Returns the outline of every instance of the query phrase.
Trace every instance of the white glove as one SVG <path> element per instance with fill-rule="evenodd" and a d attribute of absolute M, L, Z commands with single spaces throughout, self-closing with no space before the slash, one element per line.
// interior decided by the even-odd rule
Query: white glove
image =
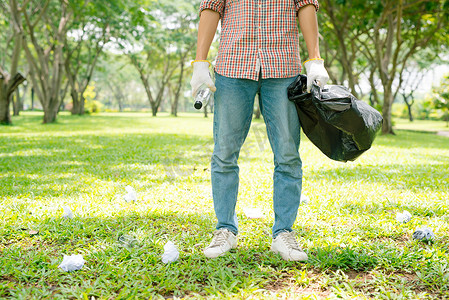
<path fill-rule="evenodd" d="M 190 82 L 191 88 L 192 86 L 192 97 L 195 97 L 196 94 L 201 85 L 205 84 L 212 92 L 215 92 L 216 90 L 214 83 L 211 78 L 209 71 L 209 62 L 201 61 L 197 61 L 193 62 L 193 71 L 192 78 Z"/>
<path fill-rule="evenodd" d="M 317 83 L 322 89 L 329 79 L 329 75 L 324 66 L 324 60 L 308 60 L 310 61 L 306 61 L 304 65 L 306 69 L 307 77 L 307 92 L 310 92 L 312 85 L 314 81 L 317 81 Z"/>

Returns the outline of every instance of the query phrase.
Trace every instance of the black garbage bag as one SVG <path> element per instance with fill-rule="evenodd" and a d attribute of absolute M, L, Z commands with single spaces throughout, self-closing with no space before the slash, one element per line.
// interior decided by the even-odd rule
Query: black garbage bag
<path fill-rule="evenodd" d="M 306 92 L 307 77 L 304 75 L 299 75 L 297 79 L 288 87 L 288 98 L 295 103 L 301 126 L 304 132 L 314 145 L 318 147 L 325 155 L 334 160 L 345 162 L 354 160 L 364 152 L 370 148 L 379 129 L 381 128 L 383 119 L 380 113 L 366 103 L 355 98 L 345 87 L 337 85 L 328 85 L 323 89 L 316 85 L 313 85 L 310 93 Z"/>

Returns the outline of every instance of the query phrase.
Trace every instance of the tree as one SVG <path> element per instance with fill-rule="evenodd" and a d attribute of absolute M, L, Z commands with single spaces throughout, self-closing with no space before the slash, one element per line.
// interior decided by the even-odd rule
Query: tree
<path fill-rule="evenodd" d="M 174 70 L 172 56 L 167 54 L 166 34 L 161 27 L 160 23 L 156 21 L 151 9 L 155 9 L 154 4 L 142 0 L 142 3 L 136 3 L 130 4 L 127 8 L 126 18 L 122 22 L 123 24 L 118 41 L 119 45 L 124 53 L 128 56 L 129 60 L 138 72 L 152 109 L 152 115 L 156 116 L 158 110 L 167 85 Z M 145 9 L 141 8 L 143 3 L 147 4 Z M 161 15 L 163 15 L 163 11 L 156 11 Z"/>
<path fill-rule="evenodd" d="M 73 14 L 68 0 L 24 1 L 20 7 L 16 0 L 12 0 L 11 3 L 13 8 L 15 24 L 21 31 L 23 38 L 23 46 L 30 69 L 30 76 L 32 83 L 34 92 L 36 93 L 44 111 L 43 123 L 51 123 L 55 121 L 61 100 L 60 97 L 60 91 L 63 74 L 63 49 L 69 22 Z M 24 20 L 22 28 L 22 19 Z"/>
<path fill-rule="evenodd" d="M 11 124 L 10 105 L 13 94 L 21 83 L 25 81 L 24 76 L 18 72 L 18 67 L 22 46 L 22 32 L 20 20 L 18 20 L 19 16 L 16 0 L 10 0 L 8 4 L 6 1 L 0 0 L 0 9 L 5 14 L 0 14 L 0 29 L 1 31 L 0 36 L 4 42 L 0 43 L 0 52 L 7 55 L 0 57 L 0 124 Z M 9 66 L 9 72 L 6 68 L 7 63 Z"/>
<path fill-rule="evenodd" d="M 414 94 L 420 82 L 423 78 L 425 74 L 425 73 L 421 72 L 423 73 L 418 73 L 418 77 L 417 75 L 414 80 L 411 81 L 411 85 L 408 85 L 409 89 L 408 92 L 405 87 L 400 87 L 401 94 L 405 103 L 407 107 L 409 119 L 410 122 L 413 122 L 414 120 L 412 112 L 412 107 L 415 101 Z"/>
<path fill-rule="evenodd" d="M 382 112 L 384 119 L 382 133 L 393 133 L 391 118 L 391 107 L 401 85 L 403 73 L 413 56 L 431 46 L 435 47 L 444 45 L 445 27 L 448 23 L 448 1 L 414 0 L 356 0 L 352 1 L 342 0 L 335 1 L 323 0 L 321 3 L 325 16 L 320 18 L 322 24 L 324 52 L 331 79 L 335 82 L 341 83 L 346 80 L 353 93 L 357 96 L 356 87 L 362 74 L 368 73 L 367 78 L 371 85 L 371 101 L 376 104 L 381 102 L 377 90 L 382 90 L 383 96 Z M 378 89 L 377 80 L 381 85 Z"/>
<path fill-rule="evenodd" d="M 177 107 L 185 77 L 185 67 L 187 58 L 194 48 L 195 40 L 193 25 L 198 18 L 198 14 L 193 4 L 187 1 L 179 1 L 175 3 L 165 0 L 155 1 L 139 0 L 128 5 L 126 16 L 122 21 L 121 32 L 117 40 L 123 52 L 128 56 L 129 60 L 138 72 L 152 110 L 152 115 L 156 116 L 162 102 L 168 94 L 172 94 L 172 113 L 177 115 Z M 172 93 L 167 91 L 171 85 Z"/>
<path fill-rule="evenodd" d="M 178 59 L 178 67 L 175 72 L 176 76 L 174 86 L 175 90 L 171 107 L 171 114 L 177 116 L 179 100 L 182 88 L 185 84 L 185 72 L 186 62 L 189 55 L 193 55 L 196 44 L 196 34 L 195 25 L 198 21 L 198 14 L 195 8 L 195 6 L 185 1 L 182 6 L 178 6 L 178 3 L 174 4 L 171 2 L 167 2 L 164 9 L 173 19 L 172 23 L 177 24 L 171 35 L 172 38 L 175 43 L 176 51 L 176 55 Z"/>
<path fill-rule="evenodd" d="M 23 108 L 23 98 L 20 94 L 20 88 L 18 87 L 15 91 L 13 98 L 12 96 L 13 106 L 13 114 L 14 116 L 18 116 L 21 110 L 22 112 Z M 26 89 L 25 90 L 26 92 Z"/>
<path fill-rule="evenodd" d="M 409 65 L 403 72 L 401 77 L 401 81 L 399 85 L 399 90 L 407 107 L 409 119 L 410 123 L 414 121 L 412 110 L 412 106 L 414 105 L 415 101 L 415 92 L 419 87 L 423 79 L 432 63 L 420 64 L 419 57 L 417 62 Z"/>
<path fill-rule="evenodd" d="M 390 0 L 372 1 L 374 5 L 370 11 L 365 14 L 363 20 L 368 20 L 369 25 L 372 29 L 363 35 L 356 37 L 362 48 L 362 54 L 375 66 L 372 70 L 380 79 L 382 86 L 384 98 L 382 109 L 383 120 L 382 133 L 387 134 L 394 134 L 392 126 L 391 111 L 393 102 L 400 88 L 400 84 L 394 84 L 398 79 L 401 83 L 402 75 L 412 57 L 424 49 L 440 34 L 444 31 L 443 25 L 447 23 L 449 5 L 447 1 L 416 0 L 412 1 L 401 0 L 397 1 Z"/>
<path fill-rule="evenodd" d="M 115 106 L 115 102 L 117 104 L 119 111 L 123 111 L 125 105 L 129 105 L 129 99 L 131 86 L 135 86 L 139 79 L 134 68 L 129 63 L 129 62 L 124 55 L 118 55 L 107 51 L 105 55 L 102 56 L 97 68 L 95 79 L 99 86 L 103 86 L 104 92 L 99 93 L 108 98 L 107 102 L 111 106 Z M 114 99 L 114 102 L 110 99 Z"/>
<path fill-rule="evenodd" d="M 80 115 L 84 114 L 84 106 L 85 100 L 83 95 L 90 82 L 99 57 L 110 38 L 110 31 L 111 23 L 118 22 L 117 18 L 123 9 L 122 1 L 113 0 L 115 1 L 85 1 L 80 7 L 73 7 L 74 13 L 73 21 L 70 25 L 69 37 L 66 39 L 65 50 L 65 69 L 71 90 L 70 94 L 72 99 L 72 114 L 76 114 Z"/>
<path fill-rule="evenodd" d="M 361 49 L 357 43 L 356 37 L 365 34 L 370 30 L 369 26 L 364 26 L 363 19 L 359 18 L 360 15 L 365 15 L 367 11 L 372 8 L 363 1 L 351 1 L 351 4 L 344 1 L 338 1 L 324 0 L 320 2 L 322 14 L 318 14 L 320 20 L 322 37 L 321 42 L 324 49 L 324 57 L 326 66 L 329 71 L 329 75 L 333 83 L 342 85 L 346 82 L 354 96 L 359 97 L 357 89 L 360 75 L 364 73 L 370 65 L 361 53 Z M 303 53 L 305 53 L 305 43 L 302 43 Z"/>

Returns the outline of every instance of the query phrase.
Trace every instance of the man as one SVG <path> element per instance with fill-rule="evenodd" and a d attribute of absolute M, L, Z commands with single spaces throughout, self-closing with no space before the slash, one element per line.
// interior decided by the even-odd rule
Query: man
<path fill-rule="evenodd" d="M 301 161 L 299 155 L 300 125 L 294 104 L 287 99 L 287 88 L 301 71 L 301 64 L 299 54 L 299 35 L 297 24 L 297 18 L 308 50 L 309 58 L 305 63 L 308 77 L 308 89 L 314 80 L 321 86 L 327 82 L 328 75 L 320 56 L 316 12 L 319 7 L 317 0 L 205 0 L 201 2 L 196 59 L 192 62 L 194 70 L 191 82 L 193 96 L 200 87 L 206 85 L 214 92 L 214 148 L 211 164 L 211 176 L 214 207 L 218 222 L 212 242 L 204 251 L 206 257 L 213 258 L 223 255 L 231 249 L 236 247 L 238 227 L 235 209 L 237 199 L 239 179 L 239 169 L 237 163 L 239 152 L 248 133 L 252 117 L 255 95 L 259 93 L 261 110 L 267 129 L 268 136 L 274 156 L 273 197 L 273 205 L 275 217 L 271 250 L 281 255 L 284 260 L 301 261 L 307 260 L 307 255 L 300 247 L 292 230 L 300 202 L 302 179 Z M 221 18 L 221 37 L 215 69 L 215 85 L 210 76 L 207 54 Z"/>

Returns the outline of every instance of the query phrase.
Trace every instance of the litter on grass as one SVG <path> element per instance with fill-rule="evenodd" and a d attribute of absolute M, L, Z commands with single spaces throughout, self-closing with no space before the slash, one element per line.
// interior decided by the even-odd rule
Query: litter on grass
<path fill-rule="evenodd" d="M 67 219 L 72 219 L 74 216 L 72 210 L 67 206 L 63 206 L 63 212 L 64 210 L 63 217 Z"/>
<path fill-rule="evenodd" d="M 426 227 L 421 228 L 417 229 L 416 229 L 412 236 L 414 240 L 428 241 L 433 240 L 435 237 L 435 235 L 431 229 Z"/>
<path fill-rule="evenodd" d="M 122 245 L 126 247 L 131 247 L 129 248 L 136 246 L 138 242 L 136 238 L 130 235 L 121 235 L 118 239 L 118 240 Z"/>
<path fill-rule="evenodd" d="M 397 222 L 402 223 L 406 223 L 410 221 L 412 216 L 409 212 L 404 210 L 402 213 L 398 213 L 396 214 L 396 218 Z"/>
<path fill-rule="evenodd" d="M 137 201 L 137 195 L 135 189 L 131 186 L 129 185 L 125 187 L 125 189 L 127 193 L 124 197 L 124 200 L 128 202 Z"/>
<path fill-rule="evenodd" d="M 305 194 L 301 194 L 300 203 L 301 204 L 308 204 L 310 201 L 309 197 L 306 195 Z"/>
<path fill-rule="evenodd" d="M 63 271 L 68 272 L 79 270 L 84 266 L 85 260 L 84 260 L 82 255 L 74 255 L 68 256 L 64 255 L 63 260 L 59 266 L 57 266 L 63 270 Z"/>
<path fill-rule="evenodd" d="M 264 218 L 263 212 L 258 208 L 251 208 L 245 207 L 247 208 L 243 208 L 243 211 L 247 218 L 252 219 L 260 219 Z"/>
<path fill-rule="evenodd" d="M 177 261 L 179 257 L 179 252 L 177 248 L 173 242 L 169 241 L 164 245 L 164 252 L 162 256 L 162 262 L 165 263 L 169 263 Z"/>

